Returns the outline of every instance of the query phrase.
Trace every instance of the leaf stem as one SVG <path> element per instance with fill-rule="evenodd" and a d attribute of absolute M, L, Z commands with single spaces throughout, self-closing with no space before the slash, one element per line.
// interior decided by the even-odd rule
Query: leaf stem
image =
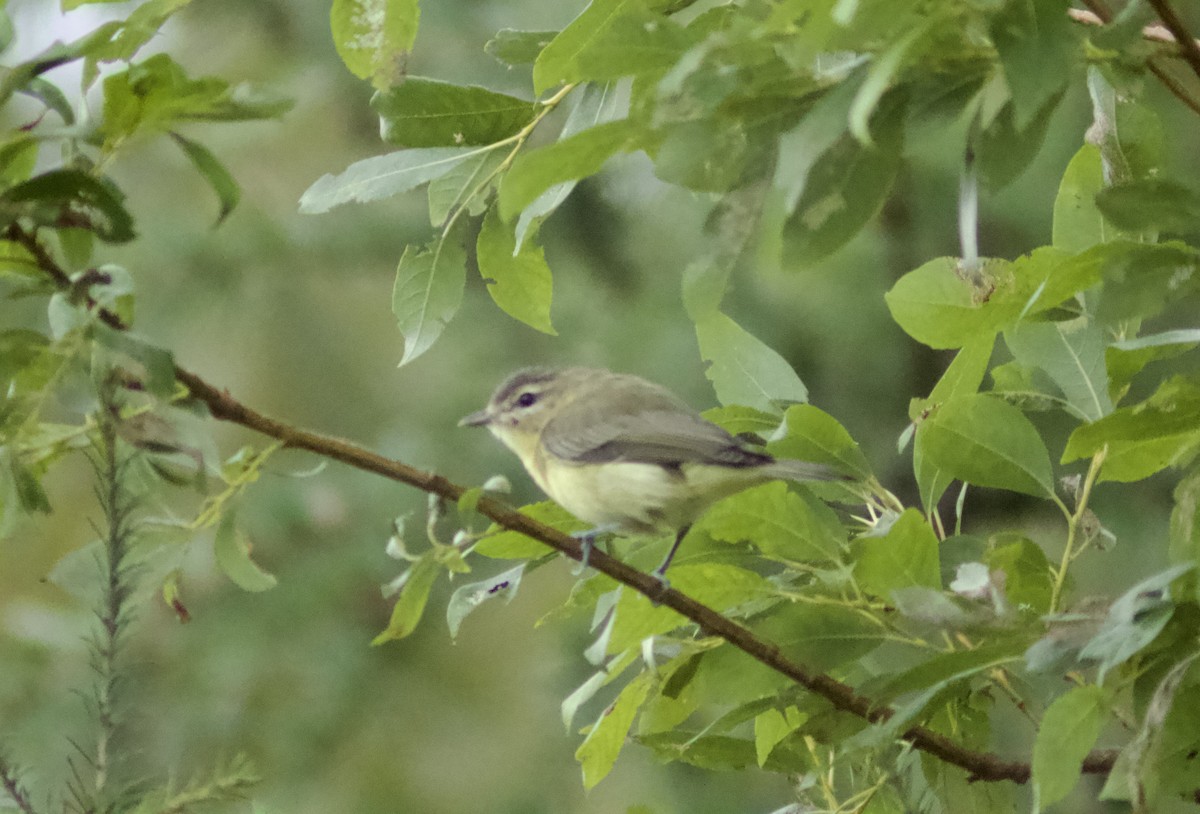
<path fill-rule="evenodd" d="M 1059 566 L 1055 572 L 1049 611 L 1052 614 L 1058 611 L 1069 566 L 1074 558 L 1079 526 L 1086 512 L 1090 495 L 1108 452 L 1106 445 L 1095 453 L 1077 497 L 1074 512 L 1070 511 L 1061 500 L 1055 499 L 1066 515 L 1068 524 L 1067 539 Z"/>

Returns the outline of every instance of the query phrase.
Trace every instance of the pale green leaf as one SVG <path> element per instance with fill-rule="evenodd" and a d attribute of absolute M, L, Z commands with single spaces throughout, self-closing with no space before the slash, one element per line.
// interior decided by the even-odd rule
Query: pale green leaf
<path fill-rule="evenodd" d="M 1106 717 L 1107 700 L 1104 691 L 1096 685 L 1075 686 L 1058 697 L 1047 709 L 1041 720 L 1032 755 L 1032 776 L 1034 792 L 1034 811 L 1040 811 L 1065 797 L 1079 780 L 1084 759 L 1095 743 Z"/>
<path fill-rule="evenodd" d="M 430 551 L 421 557 L 408 571 L 398 599 L 395 604 L 387 628 L 376 636 L 371 643 L 374 647 L 389 641 L 407 637 L 415 630 L 423 615 L 433 584 L 442 568 L 437 561 L 434 552 Z"/>
<path fill-rule="evenodd" d="M 214 537 L 214 554 L 217 564 L 230 580 L 244 590 L 255 592 L 263 591 L 274 587 L 277 581 L 273 575 L 265 571 L 251 559 L 251 545 L 237 529 L 233 512 L 227 512 L 222 518 Z"/>
<path fill-rule="evenodd" d="M 1071 323 L 1059 322 L 1034 322 L 1024 321 L 1005 332 L 1005 340 L 1017 361 L 1026 366 L 1043 370 L 1062 392 L 1067 401 L 1086 421 L 1094 421 L 1112 412 L 1113 406 L 1108 393 L 1108 377 L 1105 364 L 1104 336 L 1099 326 L 1081 321 Z"/>
<path fill-rule="evenodd" d="M 377 90 L 385 90 L 402 81 L 408 53 L 412 50 L 418 28 L 420 13 L 419 0 L 333 0 L 330 13 L 331 30 L 337 52 L 349 70 L 357 77 L 370 80 Z"/>
<path fill-rule="evenodd" d="M 922 514 L 914 509 L 907 509 L 896 520 L 885 535 L 878 537 L 863 537 L 853 542 L 851 549 L 855 562 L 854 575 L 860 586 L 875 596 L 887 599 L 893 590 L 915 586 L 941 588 L 937 538 Z"/>
<path fill-rule="evenodd" d="M 837 558 L 847 535 L 833 510 L 805 492 L 791 490 L 786 483 L 775 481 L 739 493 L 715 504 L 698 520 L 698 527 L 718 541 L 734 543 L 750 540 L 766 555 L 792 561 L 822 562 Z"/>
<path fill-rule="evenodd" d="M 871 473 L 870 465 L 858 444 L 838 421 L 827 413 L 811 405 L 802 404 L 789 407 L 784 415 L 784 422 L 768 447 L 768 451 L 780 458 L 791 458 L 833 465 L 849 474 L 862 478 L 868 477 Z"/>
<path fill-rule="evenodd" d="M 477 259 L 480 272 L 487 283 L 488 292 L 499 307 L 511 316 L 546 334 L 556 335 L 550 319 L 552 292 L 552 276 L 542 248 L 534 239 L 529 239 L 517 250 L 513 231 L 505 225 L 494 206 L 488 211 L 477 239 Z"/>
<path fill-rule="evenodd" d="M 807 389 L 791 367 L 778 353 L 752 335 L 723 313 L 714 311 L 700 319 L 695 325 L 701 356 L 708 364 L 705 375 L 713 384 L 718 400 L 723 404 L 739 404 L 770 412 L 777 411 L 782 404 L 807 401 Z"/>
<path fill-rule="evenodd" d="M 610 706 L 603 711 L 574 755 L 582 767 L 584 787 L 590 789 L 599 783 L 611 770 L 624 744 L 636 714 L 650 690 L 653 674 L 648 671 L 640 674 L 629 682 Z"/>
<path fill-rule="evenodd" d="M 217 196 L 220 207 L 216 221 L 217 226 L 230 214 L 240 200 L 241 190 L 236 180 L 232 175 L 207 147 L 172 131 L 171 136 L 184 152 Z"/>
<path fill-rule="evenodd" d="M 603 123 L 548 146 L 520 154 L 506 174 L 500 186 L 499 197 L 500 214 L 505 221 L 509 221 L 546 192 L 561 183 L 576 180 L 596 173 L 611 156 L 635 148 L 637 131 L 628 119 Z"/>
<path fill-rule="evenodd" d="M 404 350 L 400 365 L 406 364 L 427 351 L 440 335 L 461 304 L 465 282 L 466 255 L 462 242 L 462 221 L 448 233 L 444 233 L 429 246 L 422 248 L 407 246 L 400 260 L 393 292 L 392 310 L 405 341 Z"/>
<path fill-rule="evenodd" d="M 525 562 L 487 579 L 459 586 L 450 597 L 447 606 L 447 621 L 451 638 L 455 638 L 465 618 L 482 604 L 490 600 L 502 598 L 507 602 L 511 602 L 518 590 L 525 567 Z"/>
<path fill-rule="evenodd" d="M 356 162 L 336 176 L 328 174 L 321 177 L 304 192 L 300 200 L 300 212 L 308 214 L 318 214 L 345 203 L 375 201 L 408 191 L 448 173 L 460 164 L 480 154 L 481 149 L 436 147 L 404 150 Z"/>
<path fill-rule="evenodd" d="M 1011 490 L 1041 497 L 1053 495 L 1053 477 L 1048 452 L 1036 428 L 1018 409 L 990 395 L 974 394 L 950 398 L 917 427 L 916 441 L 928 463 L 955 479 L 981 486 Z"/>

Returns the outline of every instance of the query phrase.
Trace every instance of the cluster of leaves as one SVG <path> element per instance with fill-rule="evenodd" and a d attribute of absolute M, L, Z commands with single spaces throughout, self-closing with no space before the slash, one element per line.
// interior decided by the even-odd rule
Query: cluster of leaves
<path fill-rule="evenodd" d="M 257 778 L 241 757 L 184 786 L 147 780 L 121 722 L 133 699 L 123 695 L 130 666 L 118 657 L 132 619 L 136 587 L 164 572 L 163 597 L 186 622 L 179 584 L 180 547 L 167 545 L 230 518 L 229 503 L 256 475 L 263 456 L 241 452 L 218 468 L 197 413 L 176 383 L 173 356 L 133 333 L 134 283 L 128 269 L 96 259 L 101 248 L 134 240 L 136 224 L 121 189 L 108 173 L 114 163 L 155 137 L 173 141 L 218 196 L 220 222 L 238 202 L 239 186 L 209 149 L 180 130 L 192 122 L 234 122 L 278 116 L 291 104 L 212 77 L 195 78 L 164 52 L 140 59 L 139 52 L 189 0 L 148 0 L 123 19 L 110 21 L 72 43 L 56 42 L 32 58 L 3 68 L 0 102 L 18 122 L 0 136 L 0 281 L 8 298 L 45 298 L 45 317 L 27 326 L 0 329 L 0 535 L 9 535 L 22 515 L 52 511 L 42 480 L 51 466 L 72 453 L 86 452 L 94 463 L 102 524 L 96 526 L 100 539 L 66 556 L 50 577 L 89 605 L 99 592 L 99 630 L 92 643 L 95 689 L 82 693 L 94 718 L 96 738 L 71 738 L 73 778 L 63 790 L 26 791 L 15 763 L 0 759 L 0 778 L 9 801 L 28 814 L 49 798 L 65 811 L 185 811 L 206 802 L 241 798 Z M 216 534 L 218 561 L 236 583 L 252 591 L 268 587 L 274 579 L 258 570 L 229 521 Z M 225 489 L 207 500 L 193 522 L 170 517 L 147 526 L 148 502 L 170 486 L 189 485 L 206 494 L 216 481 Z M 55 68 L 76 65 L 83 79 L 77 91 L 53 82 Z M 8 50 L 16 34 L 6 11 L 0 6 L 0 50 Z M 84 4 L 64 1 L 64 11 Z"/>
<path fill-rule="evenodd" d="M 345 25 L 347 2 L 335 4 L 335 33 L 342 53 L 357 42 L 352 70 L 375 83 L 383 139 L 403 148 L 319 179 L 301 199 L 303 212 L 375 200 L 427 185 L 434 241 L 403 252 L 392 299 L 409 362 L 429 349 L 459 306 L 465 282 L 467 217 L 481 217 L 475 245 L 479 269 L 499 307 L 533 327 L 550 333 L 551 276 L 537 230 L 576 185 L 620 153 L 644 151 L 660 179 L 715 197 L 709 244 L 683 275 L 682 296 L 722 407 L 710 416 L 731 430 L 768 436 L 772 453 L 834 464 L 873 487 L 866 519 L 849 523 L 823 501 L 838 494 L 772 484 L 727 499 L 701 518 L 671 576 L 673 586 L 774 641 L 804 664 L 850 682 L 893 714 L 876 726 L 844 713 L 601 574 L 581 580 L 566 608 L 591 614 L 597 639 L 586 653 L 599 670 L 562 704 L 568 727 L 587 703 L 617 686 L 578 748 L 586 785 L 600 782 L 627 741 L 640 742 L 660 758 L 712 769 L 754 766 L 798 776 L 802 799 L 845 810 L 1008 810 L 1015 806 L 1012 785 L 969 784 L 969 772 L 904 748 L 898 736 L 915 723 L 986 751 L 1008 710 L 1022 717 L 1038 810 L 1070 793 L 1098 741 L 1121 749 L 1101 796 L 1149 810 L 1162 801 L 1196 796 L 1197 606 L 1197 473 L 1191 466 L 1200 441 L 1200 380 L 1155 366 L 1200 345 L 1200 328 L 1180 322 L 1197 300 L 1196 192 L 1164 174 L 1164 128 L 1139 97 L 1148 47 L 1139 39 L 1148 11 L 1134 2 L 1114 24 L 1083 31 L 1060 2 L 797 2 L 708 4 L 646 0 L 594 0 L 562 31 L 500 31 L 486 49 L 507 67 L 527 69 L 535 102 L 485 89 L 386 73 L 411 47 L 418 19 L 412 3 L 386 3 L 399 39 Z M 990 190 L 1006 185 L 1030 162 L 1067 87 L 1086 78 L 1095 111 L 1089 138 L 1067 168 L 1054 207 L 1053 243 L 1012 261 L 966 256 L 934 259 L 903 276 L 886 296 L 893 318 L 915 341 L 957 354 L 928 397 L 915 400 L 901 449 L 911 449 L 920 505 L 906 508 L 878 484 L 853 439 L 833 417 L 805 404 L 805 387 L 782 358 L 719 310 L 731 273 L 740 261 L 792 270 L 826 257 L 868 224 L 886 199 L 906 151 L 905 131 L 933 116 L 960 122 L 967 165 Z M 1182 472 L 1169 540 L 1160 547 L 1171 568 L 1134 585 L 1116 601 L 1078 604 L 1069 575 L 1075 559 L 1112 541 L 1091 501 L 1096 483 L 1139 481 L 1166 470 Z M 405 572 L 388 639 L 409 634 L 419 620 L 437 570 L 463 571 L 474 556 L 529 560 L 493 578 L 460 587 L 450 603 L 451 628 L 487 598 L 512 595 L 524 570 L 544 562 L 544 548 L 509 531 L 435 544 Z M 1063 522 L 1039 543 L 1017 527 L 984 536 L 963 532 L 967 487 L 1007 490 L 1042 501 Z M 620 543 L 621 557 L 650 566 L 664 544 Z M 526 510 L 560 529 L 578 528 L 551 504 Z M 939 504 L 957 482 L 955 523 L 947 529 Z M 383 49 L 365 60 L 360 48 L 369 40 Z M 540 133 L 562 118 L 556 138 Z"/>

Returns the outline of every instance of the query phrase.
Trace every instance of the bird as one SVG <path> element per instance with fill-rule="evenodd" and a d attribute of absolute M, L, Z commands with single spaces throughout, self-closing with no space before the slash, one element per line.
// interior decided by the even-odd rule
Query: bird
<path fill-rule="evenodd" d="M 689 529 L 710 505 L 729 495 L 772 480 L 811 481 L 848 479 L 826 464 L 773 457 L 708 420 L 665 387 L 635 375 L 585 367 L 531 367 L 514 371 L 498 386 L 485 407 L 462 418 L 458 426 L 485 427 L 517 456 L 533 480 L 554 502 L 594 528 L 576 535 L 583 543 L 581 570 L 585 568 L 596 536 L 607 533 L 634 534 L 675 533 L 670 551 L 653 573 L 666 585 L 666 572 Z"/>

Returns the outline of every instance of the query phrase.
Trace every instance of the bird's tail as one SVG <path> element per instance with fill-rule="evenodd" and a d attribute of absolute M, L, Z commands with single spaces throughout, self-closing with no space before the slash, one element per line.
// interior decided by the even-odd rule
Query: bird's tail
<path fill-rule="evenodd" d="M 762 470 L 773 478 L 792 481 L 845 481 L 854 479 L 827 465 L 792 459 L 779 459 Z"/>

